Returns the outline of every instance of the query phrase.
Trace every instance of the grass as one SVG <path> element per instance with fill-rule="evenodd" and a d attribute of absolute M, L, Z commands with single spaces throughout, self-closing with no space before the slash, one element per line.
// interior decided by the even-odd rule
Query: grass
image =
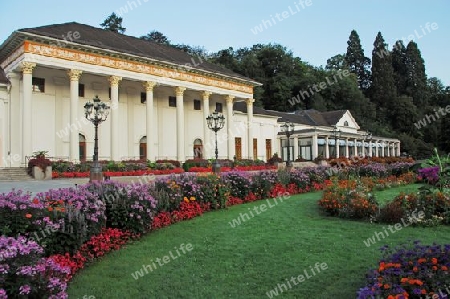
<path fill-rule="evenodd" d="M 332 218 L 321 215 L 317 205 L 321 192 L 293 196 L 257 216 L 253 210 L 254 217 L 233 228 L 229 222 L 252 209 L 268 202 L 262 201 L 232 207 L 227 210 L 211 212 L 190 221 L 182 222 L 149 234 L 138 241 L 116 252 L 112 253 L 75 276 L 69 287 L 69 298 L 82 298 L 86 295 L 97 298 L 264 298 L 268 292 L 287 280 L 307 272 L 310 278 L 283 291 L 283 298 L 355 298 L 357 290 L 365 284 L 364 277 L 368 269 L 375 266 L 380 257 L 379 247 L 386 245 L 397 245 L 407 241 L 419 239 L 424 243 L 450 243 L 450 227 L 442 226 L 431 228 L 406 227 L 369 248 L 362 242 L 383 229 L 383 225 Z M 176 251 L 182 243 L 192 244 L 193 250 L 174 259 L 136 280 L 130 275 L 156 259 L 171 254 L 177 256 Z M 375 193 L 378 198 L 387 200 L 407 188 L 401 187 Z M 316 263 L 327 263 L 327 269 L 313 275 L 310 269 Z"/>
<path fill-rule="evenodd" d="M 376 198 L 377 202 L 381 205 L 383 205 L 390 201 L 402 192 L 407 194 L 410 193 L 417 192 L 420 187 L 424 185 L 422 184 L 414 184 L 412 185 L 405 185 L 394 188 L 389 188 L 382 191 L 380 191 L 376 192 Z"/>

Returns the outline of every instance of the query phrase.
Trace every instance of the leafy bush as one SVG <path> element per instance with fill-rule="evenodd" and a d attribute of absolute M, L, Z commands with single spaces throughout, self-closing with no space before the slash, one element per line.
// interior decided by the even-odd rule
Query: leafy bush
<path fill-rule="evenodd" d="M 148 185 L 142 184 L 125 184 L 113 181 L 107 181 L 99 183 L 97 182 L 87 185 L 87 188 L 95 192 L 106 206 L 106 226 L 110 228 L 115 228 L 130 231 L 136 234 L 143 233 L 150 229 L 152 218 L 156 210 L 157 203 L 150 193 Z"/>
<path fill-rule="evenodd" d="M 0 236 L 0 298 L 68 298 L 66 291 L 67 285 L 64 279 L 70 270 L 66 267 L 62 267 L 50 259 L 43 258 L 43 248 L 39 246 L 36 242 L 29 240 L 22 236 L 18 236 L 17 238 Z"/>
<path fill-rule="evenodd" d="M 381 248 L 383 256 L 376 268 L 372 270 L 366 275 L 367 283 L 365 287 L 361 288 L 358 292 L 358 298 L 362 299 L 369 298 L 426 298 L 444 298 L 437 295 L 447 287 L 450 283 L 449 269 L 450 261 L 450 245 L 420 245 L 420 241 L 415 241 L 412 246 L 408 245 L 404 245 L 393 248 L 388 247 L 387 245 Z"/>
<path fill-rule="evenodd" d="M 156 163 L 169 163 L 176 167 L 177 168 L 181 167 L 181 166 L 180 162 L 175 160 L 170 160 L 166 159 L 164 160 L 157 160 Z"/>
<path fill-rule="evenodd" d="M 230 190 L 230 195 L 235 197 L 244 198 L 248 195 L 250 190 L 251 182 L 250 178 L 245 174 L 241 172 L 229 172 L 222 176 L 224 181 L 229 186 Z"/>
<path fill-rule="evenodd" d="M 267 163 L 270 165 L 274 165 L 276 163 L 281 163 L 283 162 L 282 158 L 279 157 L 277 153 L 274 153 L 272 157 L 267 160 Z"/>

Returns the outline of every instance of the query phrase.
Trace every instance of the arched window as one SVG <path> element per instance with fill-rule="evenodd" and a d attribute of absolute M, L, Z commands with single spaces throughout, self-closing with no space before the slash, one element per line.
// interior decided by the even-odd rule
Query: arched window
<path fill-rule="evenodd" d="M 348 121 L 345 121 L 344 124 L 344 126 L 348 127 L 349 125 Z"/>
<path fill-rule="evenodd" d="M 141 138 L 139 144 L 139 154 L 140 160 L 141 160 L 145 161 L 147 158 L 147 140 L 146 136 L 145 136 Z"/>
<path fill-rule="evenodd" d="M 203 157 L 203 147 L 202 140 L 200 139 L 195 139 L 194 142 L 193 149 L 194 155 L 194 159 L 202 159 Z"/>
<path fill-rule="evenodd" d="M 85 162 L 86 160 L 86 140 L 84 135 L 80 134 L 79 135 L 79 159 L 81 162 Z"/>

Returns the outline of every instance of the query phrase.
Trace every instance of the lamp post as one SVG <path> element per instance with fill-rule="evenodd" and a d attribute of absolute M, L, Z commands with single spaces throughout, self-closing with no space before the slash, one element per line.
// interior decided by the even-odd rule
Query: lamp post
<path fill-rule="evenodd" d="M 206 118 L 208 127 L 211 130 L 215 132 L 215 161 L 213 164 L 212 169 L 214 173 L 220 173 L 220 165 L 218 161 L 218 153 L 217 136 L 217 132 L 223 128 L 225 123 L 225 117 L 220 113 L 216 111 L 215 111 Z"/>
<path fill-rule="evenodd" d="M 289 121 L 285 123 L 281 126 L 282 133 L 283 132 L 286 134 L 288 143 L 287 156 L 286 166 L 289 167 L 293 166 L 292 165 L 292 163 L 290 159 L 290 136 L 294 133 L 295 125 Z"/>
<path fill-rule="evenodd" d="M 101 102 L 97 95 L 96 95 L 92 102 L 87 102 L 84 106 L 86 119 L 87 119 L 94 124 L 95 131 L 94 144 L 94 149 L 93 162 L 91 166 L 90 173 L 90 182 L 95 181 L 101 181 L 103 178 L 102 168 L 98 161 L 98 125 L 104 121 L 105 121 L 109 113 L 110 107 L 105 103 Z"/>
<path fill-rule="evenodd" d="M 364 144 L 366 140 L 371 140 L 372 138 L 372 133 L 369 131 L 365 131 L 365 133 L 363 135 L 363 141 L 364 155 L 365 153 L 365 144 Z M 369 148 L 370 153 L 369 157 L 371 156 L 372 152 L 371 153 L 372 149 L 373 148 Z"/>
<path fill-rule="evenodd" d="M 339 158 L 339 150 L 338 137 L 339 139 L 341 135 L 341 131 L 339 130 L 338 129 L 336 125 L 333 128 L 332 132 L 335 140 L 335 154 L 336 158 Z"/>

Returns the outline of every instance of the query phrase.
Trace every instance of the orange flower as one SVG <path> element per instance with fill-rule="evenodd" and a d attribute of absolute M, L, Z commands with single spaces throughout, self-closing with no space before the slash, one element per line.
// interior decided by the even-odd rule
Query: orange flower
<path fill-rule="evenodd" d="M 51 211 L 49 212 L 53 211 L 53 208 L 52 207 L 48 207 L 48 211 Z"/>
<path fill-rule="evenodd" d="M 384 284 L 384 289 L 389 289 L 391 286 L 388 284 Z"/>
<path fill-rule="evenodd" d="M 438 262 L 437 258 L 433 258 L 431 259 L 432 263 L 432 264 L 436 265 Z"/>
<path fill-rule="evenodd" d="M 189 199 L 186 197 L 185 196 L 183 200 L 187 203 L 189 203 Z"/>
<path fill-rule="evenodd" d="M 32 202 L 34 204 L 39 204 L 39 200 L 36 198 L 34 198 Z"/>
<path fill-rule="evenodd" d="M 27 218 L 31 218 L 32 216 L 32 214 L 28 213 L 24 216 Z"/>
<path fill-rule="evenodd" d="M 425 294 L 428 292 L 424 289 L 421 289 L 421 294 Z"/>
<path fill-rule="evenodd" d="M 418 268 L 417 267 L 413 267 L 413 272 L 418 272 Z"/>
<path fill-rule="evenodd" d="M 190 199 L 190 201 L 195 201 L 195 197 L 191 196 Z"/>
<path fill-rule="evenodd" d="M 404 283 L 408 281 L 408 278 L 401 278 L 401 283 Z"/>
<path fill-rule="evenodd" d="M 446 271 L 448 271 L 448 267 L 446 266 L 441 266 L 441 270 Z"/>
<path fill-rule="evenodd" d="M 419 258 L 418 261 L 419 264 L 424 263 L 427 261 L 425 258 Z"/>
<path fill-rule="evenodd" d="M 433 270 L 437 271 L 436 270 L 438 269 L 437 266 L 433 266 L 432 269 Z"/>

